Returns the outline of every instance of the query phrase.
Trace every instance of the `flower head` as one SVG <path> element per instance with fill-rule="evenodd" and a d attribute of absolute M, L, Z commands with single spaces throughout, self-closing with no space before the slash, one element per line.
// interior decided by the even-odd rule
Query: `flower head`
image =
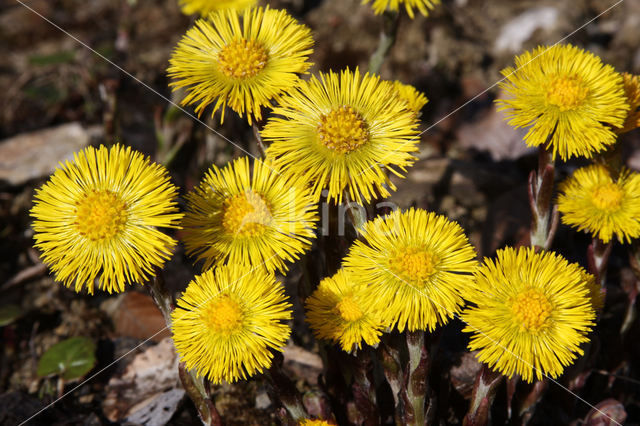
<path fill-rule="evenodd" d="M 622 76 L 623 77 L 624 89 L 628 105 L 630 106 L 627 116 L 622 127 L 615 130 L 618 134 L 627 132 L 639 127 L 640 127 L 640 76 L 636 75 L 635 76 L 628 73 L 623 73 Z"/>
<path fill-rule="evenodd" d="M 335 426 L 335 423 L 326 420 L 316 419 L 303 419 L 298 422 L 298 426 Z"/>
<path fill-rule="evenodd" d="M 210 269 L 190 282 L 171 315 L 173 339 L 178 353 L 188 369 L 195 369 L 198 375 L 205 376 L 215 384 L 225 381 L 230 383 L 261 372 L 270 366 L 273 355 L 270 350 L 280 350 L 285 345 L 290 333 L 290 327 L 283 322 L 292 318 L 291 305 L 287 302 L 283 287 L 273 276 L 260 268 L 251 269 L 234 264 Z"/>
<path fill-rule="evenodd" d="M 198 14 L 203 17 L 207 16 L 209 13 L 217 11 L 229 9 L 238 10 L 243 10 L 255 6 L 258 0 L 179 0 L 179 4 L 182 12 L 186 15 Z"/>
<path fill-rule="evenodd" d="M 640 174 L 623 170 L 615 181 L 605 167 L 601 165 L 593 165 L 579 169 L 570 177 L 559 186 L 558 209 L 562 214 L 562 223 L 576 227 L 581 231 L 586 230 L 607 244 L 615 234 L 619 240 L 628 242 L 640 236 Z"/>
<path fill-rule="evenodd" d="M 391 11 L 398 11 L 401 4 L 404 4 L 407 13 L 412 20 L 414 17 L 414 13 L 413 9 L 416 8 L 424 16 L 428 16 L 430 10 L 434 9 L 436 5 L 440 4 L 440 0 L 373 0 L 372 6 L 376 15 L 381 14 L 388 10 Z M 372 0 L 362 0 L 362 4 L 367 4 Z"/>
<path fill-rule="evenodd" d="M 510 67 L 502 70 L 505 80 L 499 84 L 511 98 L 498 100 L 499 110 L 505 110 L 510 124 L 516 127 L 530 127 L 524 139 L 529 146 L 543 145 L 552 152 L 553 158 L 557 156 L 564 160 L 577 156 L 592 157 L 593 153 L 604 150 L 616 141 L 616 136 L 612 128 L 622 126 L 629 108 L 624 94 L 622 77 L 609 65 L 604 65 L 597 56 L 570 45 L 554 45 L 550 47 L 540 47 L 516 57 L 516 69 Z"/>
<path fill-rule="evenodd" d="M 265 140 L 273 142 L 268 149 L 268 155 L 276 157 L 276 163 L 303 181 L 312 183 L 314 196 L 319 200 L 322 189 L 328 188 L 328 198 L 341 201 L 345 189 L 355 201 L 370 200 L 378 194 L 382 196 L 390 195 L 387 187 L 395 189 L 384 170 L 400 175 L 396 168 L 405 171 L 416 159 L 410 154 L 418 150 L 417 118 L 396 95 L 391 85 L 380 80 L 377 76 L 346 70 L 338 74 L 331 72 L 303 83 L 281 99 L 279 107 L 274 108 L 274 114 L 283 118 L 271 118 L 261 134 Z"/>
<path fill-rule="evenodd" d="M 545 374 L 555 378 L 583 352 L 579 345 L 589 340 L 586 335 L 591 330 L 595 315 L 586 281 L 588 276 L 580 266 L 568 262 L 560 256 L 551 252 L 536 253 L 532 247 L 515 249 L 508 247 L 497 252 L 497 260 L 485 259 L 484 265 L 476 272 L 474 285 L 466 289 L 465 298 L 476 306 L 465 309 L 461 317 L 467 325 L 463 331 L 473 333 L 469 346 L 469 350 L 478 350 L 477 359 L 509 377 L 518 374 L 527 382 L 533 381 L 534 375 L 539 381 Z"/>
<path fill-rule="evenodd" d="M 413 112 L 417 116 L 419 115 L 422 109 L 428 102 L 427 97 L 421 92 L 416 89 L 411 85 L 402 83 L 396 80 L 392 82 L 394 90 L 395 90 L 397 95 L 401 100 L 405 102 L 406 108 Z"/>
<path fill-rule="evenodd" d="M 205 19 L 199 19 L 180 41 L 170 60 L 169 76 L 174 79 L 170 86 L 187 88 L 188 94 L 182 102 L 183 105 L 197 104 L 195 111 L 200 115 L 209 104 L 215 103 L 212 114 L 222 107 L 221 122 L 224 118 L 224 107 L 228 105 L 241 116 L 246 116 L 249 123 L 262 118 L 261 107 L 270 105 L 270 100 L 293 88 L 299 82 L 298 73 L 305 73 L 312 63 L 307 62 L 313 43 L 309 28 L 298 23 L 284 11 L 272 10 L 267 7 L 250 9 L 243 12 L 225 10 L 212 13 Z"/>
<path fill-rule="evenodd" d="M 116 145 L 110 148 L 102 146 L 98 149 L 90 147 L 74 155 L 74 162 L 67 162 L 55 171 L 48 182 L 36 191 L 33 208 L 30 213 L 33 218 L 35 246 L 42 250 L 44 262 L 48 264 L 59 281 L 79 292 L 86 287 L 89 294 L 93 294 L 95 278 L 99 278 L 98 288 L 112 293 L 124 291 L 126 284 L 142 283 L 154 274 L 154 267 L 161 267 L 170 256 L 176 241 L 156 228 L 161 227 L 177 227 L 182 216 L 173 200 L 177 194 L 176 187 L 170 183 L 166 169 L 127 147 Z"/>
<path fill-rule="evenodd" d="M 477 268 L 476 254 L 460 226 L 443 216 L 417 209 L 411 209 L 405 212 L 395 211 L 388 215 L 366 223 L 361 230 L 362 239 L 355 242 L 344 261 L 345 268 L 357 282 L 368 283 L 367 300 L 373 308 L 380 311 L 383 321 L 387 324 L 395 324 L 399 330 L 433 330 L 437 324 L 444 324 L 459 311 L 464 302 L 459 291 L 469 284 L 472 278 L 470 274 Z"/>
<path fill-rule="evenodd" d="M 347 352 L 360 348 L 363 342 L 369 345 L 374 345 L 378 343 L 384 326 L 378 314 L 366 301 L 367 285 L 354 282 L 346 271 L 341 269 L 332 277 L 328 277 L 321 281 L 318 287 L 305 302 L 307 323 L 308 321 L 314 334 L 317 338 L 329 340 L 340 344 L 343 350 Z"/>
<path fill-rule="evenodd" d="M 270 164 L 259 160 L 254 161 L 252 171 L 248 158 L 243 157 L 220 169 L 215 166 L 211 167 L 198 187 L 186 196 L 187 206 L 184 222 L 184 240 L 187 252 L 205 261 L 205 269 L 215 264 L 238 263 L 257 266 L 262 265 L 269 271 L 287 271 L 286 261 L 292 261 L 309 248 L 313 239 L 316 219 L 315 205 L 308 188 L 297 184 L 287 175 L 274 171 Z"/>

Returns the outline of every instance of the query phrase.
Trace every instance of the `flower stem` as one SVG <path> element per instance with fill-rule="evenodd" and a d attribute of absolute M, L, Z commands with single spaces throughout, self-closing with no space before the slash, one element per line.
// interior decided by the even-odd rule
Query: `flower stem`
<path fill-rule="evenodd" d="M 282 404 L 296 423 L 308 417 L 302 401 L 302 397 L 296 388 L 294 383 L 282 372 L 283 358 L 282 354 L 276 352 L 271 366 L 266 375 L 273 389 L 275 398 L 279 399 Z"/>
<path fill-rule="evenodd" d="M 385 59 L 395 42 L 399 20 L 399 12 L 386 11 L 383 15 L 383 25 L 378 46 L 376 50 L 370 58 L 368 68 L 369 73 L 374 74 L 378 74 Z"/>
<path fill-rule="evenodd" d="M 378 358 L 382 366 L 385 377 L 391 389 L 393 395 L 396 412 L 397 414 L 400 409 L 400 398 L 403 388 L 403 372 L 400 359 L 400 352 L 394 345 L 387 342 L 387 339 L 395 337 L 390 335 L 384 335 L 378 347 L 377 352 Z"/>
<path fill-rule="evenodd" d="M 494 399 L 496 391 L 504 376 L 501 374 L 490 369 L 487 365 L 483 364 L 481 369 L 476 378 L 474 385 L 470 407 L 468 412 L 464 418 L 463 423 L 464 426 L 482 426 L 488 424 L 490 409 Z"/>
<path fill-rule="evenodd" d="M 372 426 L 381 424 L 377 407 L 375 389 L 373 384 L 372 369 L 372 361 L 369 350 L 365 348 L 357 352 L 356 359 L 355 358 L 354 381 L 352 387 L 356 406 L 363 418 L 363 424 Z"/>
<path fill-rule="evenodd" d="M 425 346 L 424 331 L 418 330 L 413 332 L 409 331 L 406 332 L 406 339 L 409 356 L 408 375 L 406 390 L 406 399 L 408 404 L 405 407 L 405 423 L 409 425 L 423 426 L 425 423 L 425 399 L 427 388 L 427 376 L 430 362 L 429 355 Z"/>
<path fill-rule="evenodd" d="M 529 176 L 528 189 L 529 201 L 532 217 L 531 230 L 530 237 L 532 246 L 538 250 L 546 250 L 550 248 L 558 225 L 559 215 L 556 205 L 551 210 L 554 183 L 555 169 L 550 153 L 541 145 L 539 152 L 538 171 L 532 171 Z"/>
<path fill-rule="evenodd" d="M 179 376 L 186 392 L 194 404 L 204 425 L 211 426 L 217 426 L 222 424 L 220 417 L 211 399 L 210 394 L 204 385 L 204 379 L 198 376 L 193 372 L 187 371 L 183 363 L 179 363 Z M 171 329 L 171 313 L 174 307 L 173 297 L 167 290 L 161 268 L 156 268 L 154 277 L 151 281 L 148 287 L 151 295 L 154 301 L 162 313 L 168 328 Z"/>
<path fill-rule="evenodd" d="M 266 158 L 266 150 L 262 137 L 261 137 L 259 125 L 254 121 L 252 125 L 253 132 L 257 142 L 257 146 L 260 153 L 261 158 L 264 159 Z"/>

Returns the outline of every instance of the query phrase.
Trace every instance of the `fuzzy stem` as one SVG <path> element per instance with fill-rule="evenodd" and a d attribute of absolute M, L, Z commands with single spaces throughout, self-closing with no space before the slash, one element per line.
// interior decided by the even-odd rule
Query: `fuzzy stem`
<path fill-rule="evenodd" d="M 302 401 L 302 397 L 296 388 L 294 383 L 282 372 L 283 358 L 282 354 L 276 352 L 271 366 L 266 375 L 274 391 L 274 396 L 278 398 L 289 414 L 296 423 L 308 417 Z"/>
<path fill-rule="evenodd" d="M 380 69 L 387 55 L 395 43 L 399 20 L 399 13 L 397 12 L 386 11 L 383 15 L 383 28 L 380 34 L 380 40 L 377 48 L 370 58 L 368 69 L 369 73 L 374 74 L 379 74 Z"/>
<path fill-rule="evenodd" d="M 425 346 L 424 331 L 418 330 L 413 332 L 409 331 L 406 332 L 406 339 L 409 356 L 408 383 L 407 381 L 406 392 L 407 401 L 410 406 L 405 407 L 406 415 L 405 422 L 410 425 L 423 426 L 425 423 L 425 397 L 427 389 L 427 376 L 429 364 L 429 355 Z"/>
<path fill-rule="evenodd" d="M 252 125 L 253 132 L 257 142 L 257 146 L 260 153 L 261 158 L 264 159 L 266 158 L 266 150 L 262 137 L 261 137 L 259 125 L 254 121 Z"/>
<path fill-rule="evenodd" d="M 357 352 L 355 361 L 354 382 L 352 386 L 356 407 L 363 417 L 363 425 L 368 426 L 376 426 L 380 424 L 379 414 L 377 410 L 375 389 L 373 385 L 372 368 L 372 361 L 369 350 L 364 349 Z"/>
<path fill-rule="evenodd" d="M 403 389 L 403 372 L 400 359 L 400 352 L 392 345 L 387 343 L 385 337 L 391 337 L 389 336 L 383 336 L 377 350 L 378 358 L 382 366 L 385 377 L 391 389 L 393 395 L 396 412 L 400 409 L 400 395 Z"/>
<path fill-rule="evenodd" d="M 488 424 L 490 409 L 494 399 L 496 391 L 504 376 L 490 369 L 487 365 L 483 364 L 482 368 L 478 374 L 474 385 L 470 408 L 463 421 L 463 426 L 483 426 Z"/>
<path fill-rule="evenodd" d="M 551 155 L 542 145 L 539 152 L 538 170 L 530 173 L 528 186 L 529 200 L 532 217 L 531 232 L 530 234 L 531 244 L 536 250 L 549 249 L 552 243 L 555 232 L 557 228 L 558 214 L 555 210 L 551 212 L 553 190 L 555 170 Z"/>
<path fill-rule="evenodd" d="M 199 377 L 193 372 L 187 371 L 183 363 L 179 363 L 179 376 L 186 392 L 193 402 L 204 425 L 211 426 L 221 425 L 221 419 L 210 397 L 210 393 L 205 389 L 203 377 Z M 174 307 L 173 298 L 166 288 L 162 271 L 160 268 L 156 268 L 156 273 L 148 287 L 151 295 L 154 301 L 162 313 L 168 329 L 171 329 L 171 313 Z"/>

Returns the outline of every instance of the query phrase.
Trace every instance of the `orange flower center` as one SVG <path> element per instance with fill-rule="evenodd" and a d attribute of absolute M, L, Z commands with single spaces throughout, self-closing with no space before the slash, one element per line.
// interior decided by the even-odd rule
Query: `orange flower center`
<path fill-rule="evenodd" d="M 587 97 L 589 92 L 588 88 L 584 85 L 580 79 L 574 76 L 575 77 L 559 77 L 553 80 L 548 86 L 546 94 L 546 99 L 547 103 L 558 107 L 562 111 L 574 109 L 582 105 Z"/>
<path fill-rule="evenodd" d="M 224 228 L 228 233 L 243 237 L 249 237 L 262 235 L 270 224 L 272 219 L 269 207 L 263 198 L 258 194 L 252 191 L 238 194 L 225 200 L 223 204 L 223 213 L 222 224 Z"/>
<path fill-rule="evenodd" d="M 336 306 L 336 311 L 345 321 L 350 322 L 355 321 L 361 318 L 363 314 L 358 305 L 352 297 L 347 296 L 342 299 Z"/>
<path fill-rule="evenodd" d="M 548 299 L 541 291 L 534 289 L 529 289 L 519 294 L 515 299 L 511 307 L 512 312 L 520 323 L 520 328 L 532 332 L 537 332 L 542 328 L 552 312 L 552 306 Z"/>
<path fill-rule="evenodd" d="M 76 217 L 75 224 L 80 234 L 85 237 L 93 241 L 100 241 L 112 238 L 123 231 L 126 224 L 128 215 L 126 202 L 122 201 L 115 193 L 107 190 L 91 190 L 82 200 L 76 201 L 75 213 Z"/>
<path fill-rule="evenodd" d="M 202 319 L 213 331 L 228 335 L 239 328 L 242 324 L 244 317 L 241 306 L 227 295 L 221 295 L 209 303 L 203 310 L 202 315 Z"/>
<path fill-rule="evenodd" d="M 345 154 L 355 150 L 369 141 L 369 134 L 366 123 L 358 113 L 354 111 L 352 107 L 342 106 L 321 117 L 318 129 L 319 141 L 327 148 L 341 154 Z"/>
<path fill-rule="evenodd" d="M 610 211 L 618 210 L 621 206 L 624 194 L 621 188 L 614 182 L 603 184 L 595 187 L 592 193 L 592 199 L 594 204 L 598 209 Z"/>
<path fill-rule="evenodd" d="M 266 66 L 268 58 L 267 51 L 255 40 L 237 39 L 222 48 L 218 55 L 218 65 L 223 74 L 230 78 L 241 79 L 247 79 L 255 76 Z"/>
<path fill-rule="evenodd" d="M 399 252 L 390 259 L 390 267 L 392 271 L 404 279 L 413 282 L 424 282 L 430 279 L 436 271 L 436 265 L 439 259 L 433 254 L 427 250 L 416 248 L 409 248 Z"/>

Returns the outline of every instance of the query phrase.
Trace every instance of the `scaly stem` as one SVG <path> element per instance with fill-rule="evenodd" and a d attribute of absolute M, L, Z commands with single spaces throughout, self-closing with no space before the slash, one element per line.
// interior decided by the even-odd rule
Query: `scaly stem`
<path fill-rule="evenodd" d="M 276 353 L 269 369 L 266 375 L 273 389 L 275 398 L 279 399 L 282 404 L 296 423 L 308 417 L 301 398 L 300 394 L 296 388 L 294 383 L 282 372 L 283 358 L 282 354 Z"/>
<path fill-rule="evenodd" d="M 368 347 L 358 351 L 355 361 L 354 378 L 354 382 L 352 386 L 356 407 L 363 418 L 363 425 L 368 426 L 375 426 L 380 424 L 379 414 L 377 409 L 376 400 L 375 388 L 373 384 L 372 369 L 372 361 Z"/>
<path fill-rule="evenodd" d="M 490 369 L 487 365 L 483 364 L 474 384 L 470 408 L 463 421 L 463 426 L 483 426 L 488 424 L 490 409 L 494 399 L 496 391 L 504 376 Z"/>
<path fill-rule="evenodd" d="M 205 388 L 203 377 L 198 377 L 194 372 L 190 372 L 185 369 L 184 363 L 180 363 L 179 368 L 179 376 L 186 392 L 193 402 L 204 425 L 211 426 L 217 426 L 222 424 L 220 417 L 210 397 L 210 393 Z M 172 295 L 167 291 L 165 284 L 161 268 L 156 268 L 156 273 L 149 285 L 149 290 L 154 301 L 162 313 L 169 330 L 171 327 L 171 313 L 174 307 Z"/>
<path fill-rule="evenodd" d="M 260 153 L 262 159 L 266 159 L 266 149 L 260 133 L 260 129 L 257 123 L 254 121 L 252 125 L 253 132 L 257 142 L 258 149 Z"/>
<path fill-rule="evenodd" d="M 409 363 L 408 380 L 406 388 L 406 398 L 409 405 L 405 407 L 405 420 L 406 424 L 420 426 L 424 426 L 425 422 L 425 399 L 427 388 L 427 377 L 429 366 L 429 355 L 425 346 L 424 331 L 418 330 L 413 332 L 409 331 L 406 332 L 406 339 L 409 356 Z"/>
<path fill-rule="evenodd" d="M 529 201 L 532 217 L 531 231 L 530 236 L 531 242 L 531 246 L 539 250 L 546 250 L 550 248 L 557 228 L 559 216 L 556 207 L 551 211 L 553 189 L 555 170 L 551 155 L 542 145 L 539 149 L 538 171 L 532 171 L 529 177 L 528 188 Z"/>
<path fill-rule="evenodd" d="M 383 28 L 380 35 L 379 45 L 370 58 L 368 69 L 369 73 L 374 74 L 379 74 L 380 69 L 385 59 L 391 48 L 395 43 L 399 20 L 399 12 L 386 11 L 383 15 Z"/>

